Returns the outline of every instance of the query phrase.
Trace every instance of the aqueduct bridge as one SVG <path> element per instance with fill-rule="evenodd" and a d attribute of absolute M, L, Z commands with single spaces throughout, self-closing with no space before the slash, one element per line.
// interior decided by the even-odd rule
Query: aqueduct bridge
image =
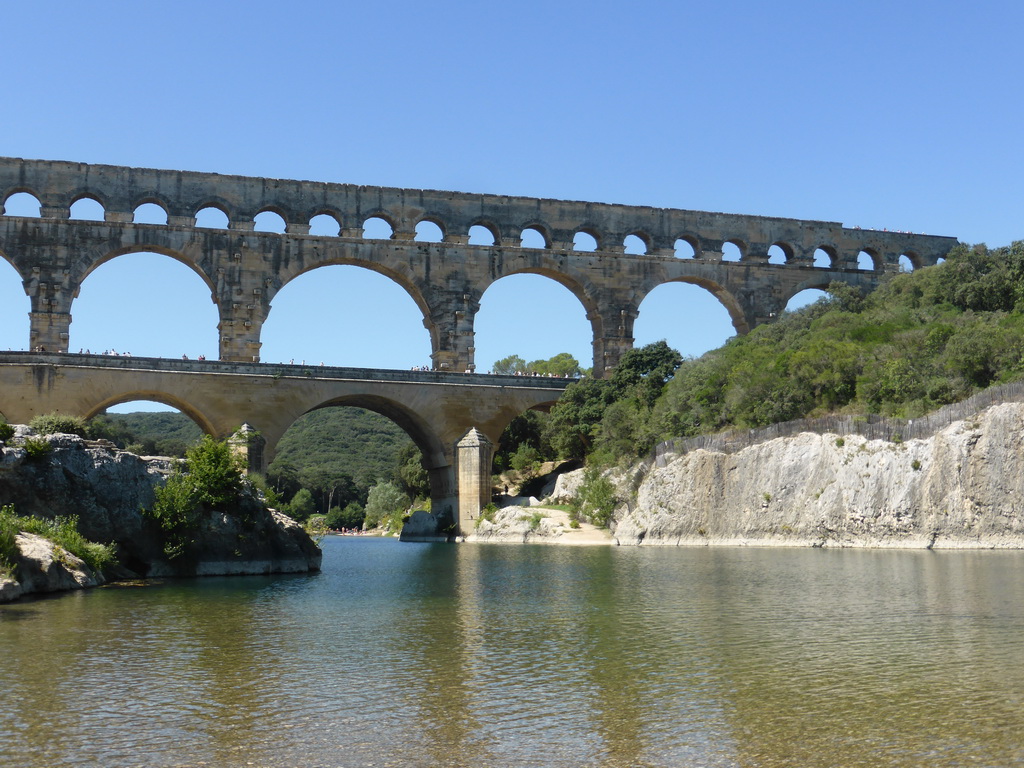
<path fill-rule="evenodd" d="M 435 509 L 452 508 L 463 528 L 489 498 L 491 447 L 512 418 L 530 408 L 543 408 L 555 401 L 565 381 L 466 375 L 475 370 L 474 320 L 486 288 L 504 276 L 527 273 L 543 275 L 565 286 L 584 306 L 593 331 L 593 375 L 603 376 L 633 344 L 633 325 L 644 297 L 661 283 L 686 282 L 707 288 L 726 307 L 739 334 L 774 317 L 800 291 L 840 282 L 870 291 L 906 257 L 915 267 L 934 264 L 956 244 L 955 238 L 843 227 L 840 223 L 558 200 L 284 180 L 0 157 L 0 204 L 23 192 L 39 201 L 39 216 L 0 215 L 0 255 L 17 269 L 30 302 L 28 352 L 0 354 L 0 412 L 14 422 L 53 410 L 90 417 L 119 402 L 150 398 L 181 409 L 212 435 L 225 436 L 245 421 L 267 439 L 265 460 L 271 458 L 280 435 L 301 414 L 326 405 L 354 405 L 378 411 L 402 425 L 424 453 Z M 293 279 L 316 268 L 335 264 L 360 266 L 385 275 L 403 287 L 419 307 L 431 339 L 433 372 L 364 371 L 260 365 L 261 329 L 278 292 Z M 219 314 L 219 361 L 195 362 L 67 354 L 73 304 L 85 279 L 101 264 L 132 252 L 157 252 L 186 264 L 206 282 Z M 72 219 L 72 207 L 85 198 L 102 206 L 102 220 Z M 228 219 L 223 229 L 197 226 L 196 214 L 210 207 Z M 137 223 L 137 209 L 148 203 L 163 209 L 164 223 Z M 281 232 L 256 232 L 256 218 L 268 212 L 281 218 Z M 329 216 L 337 227 L 334 235 L 310 234 L 313 218 Z M 364 225 L 375 218 L 391 227 L 388 239 L 368 238 Z M 427 222 L 440 234 L 426 242 L 418 229 Z M 594 248 L 583 251 L 576 240 L 581 233 L 593 239 Z M 724 258 L 725 244 L 736 246 L 738 261 Z M 473 229 L 486 234 L 487 245 L 470 241 Z M 680 243 L 690 248 L 689 258 L 676 257 Z"/>
<path fill-rule="evenodd" d="M 513 418 L 531 408 L 544 410 L 555 402 L 568 383 L 566 379 L 463 374 L 432 371 L 402 371 L 207 361 L 192 361 L 116 356 L 15 352 L 0 352 L 0 414 L 13 423 L 27 423 L 33 416 L 54 411 L 90 418 L 119 403 L 148 398 L 174 407 L 190 416 L 207 435 L 228 437 L 245 423 L 260 435 L 261 455 L 249 457 L 257 470 L 271 462 L 279 439 L 299 416 L 323 406 L 353 406 L 373 410 L 391 419 L 406 431 L 420 449 L 429 474 L 433 510 L 457 512 L 463 530 L 491 498 L 491 460 L 502 431 Z"/>
<path fill-rule="evenodd" d="M 645 295 L 664 282 L 688 282 L 707 288 L 726 308 L 740 334 L 780 313 L 795 293 L 841 281 L 869 291 L 906 256 L 915 267 L 933 264 L 951 250 L 956 238 L 851 228 L 831 222 L 544 199 L 283 180 L 0 157 L 0 204 L 18 192 L 33 195 L 40 203 L 40 217 L 0 216 L 0 254 L 18 270 L 30 302 L 28 349 L 67 352 L 73 303 L 85 278 L 100 265 L 125 253 L 158 252 L 186 264 L 206 282 L 219 313 L 219 356 L 222 361 L 259 362 L 261 330 L 277 293 L 298 275 L 329 264 L 355 265 L 381 273 L 402 286 L 418 305 L 430 335 L 433 368 L 460 372 L 475 369 L 474 319 L 487 286 L 505 276 L 526 273 L 542 274 L 562 284 L 583 304 L 592 327 L 594 376 L 603 376 L 633 344 L 633 323 Z M 72 205 L 87 197 L 103 207 L 102 222 L 71 219 Z M 153 203 L 167 213 L 164 225 L 135 223 L 136 208 Z M 214 207 L 227 217 L 226 229 L 196 227 L 196 213 Z M 364 238 L 364 223 L 379 218 L 392 228 L 389 240 Z M 255 231 L 255 219 L 268 211 L 284 220 L 281 233 Z M 338 226 L 336 236 L 309 235 L 312 218 L 330 216 Z M 427 221 L 438 228 L 438 243 L 417 240 L 417 227 Z M 592 237 L 597 248 L 582 252 L 573 241 L 580 232 Z M 470 244 L 470 229 L 488 233 L 489 245 Z M 722 258 L 727 242 L 739 249 L 738 262 Z M 531 232 L 542 247 L 523 247 L 523 232 Z M 784 264 L 768 261 L 773 245 L 784 255 Z M 693 258 L 676 258 L 676 246 L 684 242 Z M 815 267 L 815 252 L 827 255 L 828 265 Z M 626 253 L 627 239 L 644 253 Z"/>

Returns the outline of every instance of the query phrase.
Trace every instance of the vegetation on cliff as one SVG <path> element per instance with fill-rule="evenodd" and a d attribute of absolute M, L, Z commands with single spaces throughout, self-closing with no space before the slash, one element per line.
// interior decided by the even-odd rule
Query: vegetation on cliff
<path fill-rule="evenodd" d="M 37 517 L 16 515 L 13 505 L 0 506 L 0 577 L 17 578 L 17 551 L 16 536 L 20 533 L 36 534 L 48 540 L 61 549 L 80 559 L 96 573 L 101 573 L 116 562 L 113 545 L 87 541 L 78 531 L 78 518 L 73 516 L 46 519 Z"/>
<path fill-rule="evenodd" d="M 238 455 L 233 453 L 227 442 L 214 440 L 205 435 L 202 440 L 186 452 L 186 457 L 164 484 L 155 489 L 156 499 L 152 509 L 146 513 L 158 522 L 165 535 L 164 553 L 171 559 L 182 556 L 194 542 L 204 512 L 210 510 L 224 512 L 245 522 L 251 510 L 239 502 L 244 478 Z"/>
<path fill-rule="evenodd" d="M 663 342 L 629 352 L 608 380 L 585 379 L 571 385 L 549 416 L 529 416 L 530 433 L 526 438 L 542 458 L 588 458 L 599 463 L 644 456 L 661 440 L 738 428 L 755 428 L 782 421 L 833 413 L 872 414 L 911 418 L 967 397 L 982 388 L 1024 377 L 1024 240 L 1002 248 L 957 246 L 943 264 L 895 276 L 866 298 L 846 285 L 832 284 L 829 298 L 780 318 L 695 359 L 680 360 Z M 522 421 L 507 432 L 525 431 Z"/>

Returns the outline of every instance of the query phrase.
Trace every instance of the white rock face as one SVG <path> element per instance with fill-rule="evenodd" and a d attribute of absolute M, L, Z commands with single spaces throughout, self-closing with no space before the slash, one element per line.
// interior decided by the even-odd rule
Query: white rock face
<path fill-rule="evenodd" d="M 759 444 L 730 455 L 699 450 L 678 457 L 663 468 L 652 468 L 639 486 L 634 500 L 616 509 L 614 535 L 620 544 L 758 544 L 767 545 L 974 548 L 1024 548 L 1024 404 L 1008 403 L 991 407 L 970 421 L 957 422 L 928 439 L 898 443 L 806 433 Z M 627 488 L 620 497 L 631 498 Z"/>
<path fill-rule="evenodd" d="M 21 581 L 6 580 L 0 586 L 0 592 L 6 600 L 14 599 L 22 594 L 63 591 L 95 586 L 103 582 L 102 577 L 92 571 L 82 560 L 44 538 L 34 534 L 18 533 L 15 538 L 18 551 L 17 557 Z"/>

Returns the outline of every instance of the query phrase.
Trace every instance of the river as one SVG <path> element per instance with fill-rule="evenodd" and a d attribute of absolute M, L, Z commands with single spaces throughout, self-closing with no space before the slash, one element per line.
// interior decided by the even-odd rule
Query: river
<path fill-rule="evenodd" d="M 331 537 L 324 541 L 323 572 L 297 576 L 209 578 L 144 585 L 119 585 L 0 607 L 0 764 L 6 768 L 74 766 L 361 767 L 565 768 L 871 766 L 1012 766 L 1024 764 L 1024 553 L 842 550 L 403 544 L 391 540 Z"/>

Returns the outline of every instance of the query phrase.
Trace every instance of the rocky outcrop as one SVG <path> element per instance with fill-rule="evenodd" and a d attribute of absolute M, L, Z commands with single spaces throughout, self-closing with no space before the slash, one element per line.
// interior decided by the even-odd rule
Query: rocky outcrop
<path fill-rule="evenodd" d="M 95 586 L 104 583 L 103 575 L 94 572 L 82 560 L 46 539 L 35 534 L 21 533 L 16 536 L 18 553 L 14 564 L 18 578 L 7 578 L 0 574 L 0 602 L 8 602 L 26 594 L 56 592 Z"/>
<path fill-rule="evenodd" d="M 44 438 L 51 447 L 49 454 L 32 459 L 24 448 L 23 439 L 32 433 L 26 427 L 18 427 L 15 437 L 0 446 L 0 506 L 12 505 L 17 515 L 43 517 L 78 516 L 81 535 L 94 542 L 115 544 L 119 567 L 116 577 L 150 577 L 288 572 L 301 572 L 319 569 L 321 552 L 302 527 L 286 516 L 267 508 L 251 491 L 244 491 L 231 515 L 211 509 L 203 512 L 193 546 L 181 557 L 169 559 L 163 552 L 164 536 L 158 525 L 141 511 L 153 507 L 155 487 L 172 471 L 174 459 L 141 457 L 116 449 L 112 444 L 87 441 L 72 435 L 51 435 Z M 21 593 L 49 590 L 36 578 L 50 566 L 38 565 L 44 561 L 27 555 L 22 536 L 17 539 L 21 556 L 18 570 Z M 70 581 L 50 580 L 46 584 L 65 584 L 68 588 L 91 585 L 74 576 Z M 0 589 L 0 599 L 12 593 L 13 588 Z"/>
<path fill-rule="evenodd" d="M 731 454 L 697 450 L 675 457 L 666 466 L 652 468 L 641 478 L 634 472 L 620 479 L 619 496 L 627 501 L 616 510 L 613 532 L 618 544 L 837 546 L 932 548 L 1024 548 L 1024 404 L 1006 403 L 984 410 L 976 418 L 955 423 L 930 438 L 897 443 L 847 436 L 808 433 L 761 443 Z"/>

